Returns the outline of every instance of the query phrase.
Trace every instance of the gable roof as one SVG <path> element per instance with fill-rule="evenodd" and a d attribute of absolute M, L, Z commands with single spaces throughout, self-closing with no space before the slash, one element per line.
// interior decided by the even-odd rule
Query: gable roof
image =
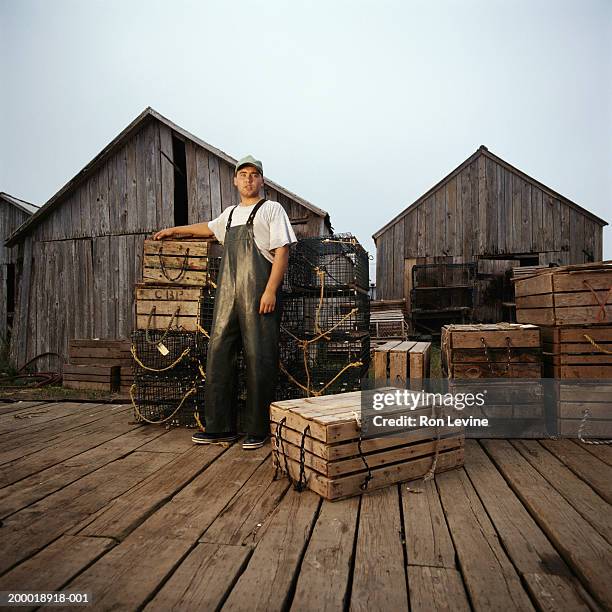
<path fill-rule="evenodd" d="M 35 205 L 21 199 L 15 197 L 5 192 L 0 192 L 0 198 L 10 204 L 16 207 L 29 215 L 35 214 L 39 209 L 39 207 Z"/>
<path fill-rule="evenodd" d="M 410 205 L 372 235 L 375 241 L 380 235 L 410 212 L 416 208 L 436 191 L 447 183 L 475 160 L 482 155 L 499 164 L 520 177 L 527 182 L 533 185 L 586 216 L 596 223 L 602 226 L 609 225 L 606 221 L 600 218 L 589 211 L 533 178 L 523 172 L 496 155 L 490 152 L 486 146 L 481 145 L 478 150 L 474 153 Z"/>
<path fill-rule="evenodd" d="M 134 134 L 140 130 L 145 123 L 154 119 L 164 124 L 174 131 L 218 157 L 233 165 L 237 164 L 237 160 L 182 128 L 150 107 L 148 107 L 117 136 L 92 160 L 41 207 L 6 240 L 5 245 L 12 246 L 19 241 L 44 219 L 63 199 L 68 193 L 85 179 L 90 173 L 96 169 Z M 273 189 L 293 200 L 316 215 L 324 218 L 327 226 L 331 228 L 331 223 L 328 213 L 276 183 L 266 178 L 265 183 Z"/>

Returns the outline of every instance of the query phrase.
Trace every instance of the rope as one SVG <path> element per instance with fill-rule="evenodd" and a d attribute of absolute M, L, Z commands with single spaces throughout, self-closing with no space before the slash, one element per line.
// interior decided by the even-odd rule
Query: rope
<path fill-rule="evenodd" d="M 189 255 L 189 248 L 187 248 L 179 273 L 176 277 L 170 277 L 167 272 L 163 260 L 163 246 L 160 246 L 160 249 L 158 253 L 159 260 L 162 273 L 168 281 L 175 282 L 178 280 L 184 275 L 187 270 L 187 263 Z"/>
<path fill-rule="evenodd" d="M 423 478 L 423 483 L 427 482 L 435 477 L 435 472 L 437 467 L 440 449 L 440 444 L 441 434 L 440 429 L 438 425 L 438 418 L 436 418 L 436 426 L 435 424 L 436 433 L 435 450 L 433 458 L 431 467 L 430 468 Z M 434 402 L 434 416 L 437 417 L 440 415 Z"/>
<path fill-rule="evenodd" d="M 199 412 L 197 409 L 194 413 L 194 418 L 196 422 L 197 425 L 201 431 L 205 432 L 205 428 L 204 426 L 200 420 L 199 416 Z"/>
<path fill-rule="evenodd" d="M 316 390 L 309 387 L 305 386 L 298 381 L 284 368 L 283 364 L 279 362 L 279 367 L 281 370 L 291 381 L 293 383 L 304 391 L 309 394 L 308 397 L 317 397 L 319 396 L 348 369 L 355 367 L 359 367 L 363 365 L 363 362 L 359 361 L 355 362 L 351 362 L 341 369 L 336 376 L 329 381 L 324 387 L 319 390 Z"/>
<path fill-rule="evenodd" d="M 592 338 L 588 335 L 584 333 L 583 337 L 587 340 L 596 348 L 601 352 L 607 354 L 612 355 L 612 351 L 606 349 L 600 345 Z"/>
<path fill-rule="evenodd" d="M 357 442 L 358 455 L 364 464 L 367 472 L 361 485 L 360 484 L 360 489 L 364 491 L 368 489 L 369 483 L 373 478 L 372 472 L 370 467 L 362 450 L 361 443 L 362 445 L 362 438 L 361 421 L 360 417 L 356 412 L 352 412 L 355 419 L 359 432 L 359 436 Z"/>
<path fill-rule="evenodd" d="M 584 438 L 584 430 L 585 430 L 587 421 L 590 416 L 590 408 L 585 408 L 583 412 L 583 417 L 580 424 L 578 432 L 578 437 L 581 442 L 585 444 L 592 445 L 608 445 L 612 444 L 612 439 L 588 439 Z"/>
<path fill-rule="evenodd" d="M 284 442 L 282 436 L 282 429 L 285 425 L 286 421 L 286 417 L 283 417 L 276 427 L 275 440 L 275 455 L 276 455 L 274 480 L 278 480 L 278 472 L 282 469 L 278 457 L 279 452 L 282 453 L 285 466 L 285 472 L 291 484 L 293 481 L 289 469 L 287 457 L 284 448 Z"/>
<path fill-rule="evenodd" d="M 197 330 L 201 333 L 207 338 L 210 339 L 210 336 L 208 332 L 198 323 L 196 323 Z"/>
<path fill-rule="evenodd" d="M 175 361 L 171 364 L 166 367 L 158 369 L 147 366 L 139 359 L 136 352 L 136 348 L 134 344 L 132 344 L 131 349 L 131 353 L 134 359 L 139 366 L 146 370 L 153 372 L 163 372 L 169 370 L 173 368 L 185 357 L 190 353 L 191 348 L 187 347 Z"/>
<path fill-rule="evenodd" d="M 178 317 L 180 310 L 180 305 L 172 316 L 168 325 L 161 338 L 157 341 L 152 341 L 149 336 L 149 333 L 151 320 L 154 315 L 156 310 L 156 306 L 153 306 L 149 314 L 147 322 L 147 326 L 145 330 L 145 339 L 148 344 L 156 346 L 160 344 L 164 341 L 168 334 L 176 317 Z"/>
<path fill-rule="evenodd" d="M 606 304 L 612 295 L 612 286 L 609 288 L 603 301 L 600 301 L 599 296 L 588 281 L 587 279 L 583 280 L 583 284 L 590 290 L 599 306 L 599 309 L 597 315 L 597 321 L 602 322 L 607 320 Z"/>
<path fill-rule="evenodd" d="M 168 416 L 158 421 L 154 421 L 147 418 L 142 415 L 136 404 L 133 394 L 136 384 L 134 383 L 130 388 L 129 392 L 132 405 L 137 416 L 142 420 L 148 423 L 153 424 L 160 424 L 168 421 L 172 419 L 179 411 L 186 400 L 197 391 L 195 386 L 188 390 L 184 396 L 175 410 Z"/>
<path fill-rule="evenodd" d="M 307 484 L 305 474 L 305 442 L 306 436 L 310 431 L 310 427 L 309 425 L 303 430 L 300 446 L 300 467 L 298 480 L 295 484 L 294 487 L 296 491 L 301 492 L 303 491 Z"/>

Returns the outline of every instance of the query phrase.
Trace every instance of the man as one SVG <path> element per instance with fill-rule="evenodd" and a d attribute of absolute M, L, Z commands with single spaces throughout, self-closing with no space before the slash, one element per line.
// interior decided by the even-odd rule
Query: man
<path fill-rule="evenodd" d="M 234 391 L 237 355 L 242 344 L 247 370 L 247 400 L 241 423 L 247 434 L 243 444 L 245 450 L 263 447 L 269 432 L 268 408 L 272 400 L 278 374 L 278 344 L 280 321 L 280 307 L 278 295 L 288 263 L 289 246 L 297 241 L 286 213 L 280 204 L 260 197 L 264 183 L 262 162 L 249 155 L 237 163 L 233 180 L 240 196 L 240 205 L 226 208 L 221 215 L 212 221 L 162 230 L 155 235 L 155 239 L 182 237 L 216 237 L 224 246 L 217 286 L 206 368 L 205 411 L 206 432 L 196 432 L 191 439 L 198 444 L 233 441 L 238 438 Z"/>

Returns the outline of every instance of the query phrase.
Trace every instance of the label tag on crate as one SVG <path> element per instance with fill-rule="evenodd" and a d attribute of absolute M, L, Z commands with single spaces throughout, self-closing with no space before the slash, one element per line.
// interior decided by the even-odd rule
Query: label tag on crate
<path fill-rule="evenodd" d="M 169 354 L 169 351 L 165 345 L 161 342 L 159 342 L 156 346 L 157 346 L 157 348 L 162 355 L 165 356 Z"/>

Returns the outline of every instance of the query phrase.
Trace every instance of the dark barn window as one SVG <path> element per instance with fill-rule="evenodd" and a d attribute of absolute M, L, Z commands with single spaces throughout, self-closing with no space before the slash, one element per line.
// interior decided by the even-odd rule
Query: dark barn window
<path fill-rule="evenodd" d="M 174 171 L 174 225 L 185 225 L 189 223 L 188 215 L 187 180 L 185 143 L 174 135 L 172 139 L 173 149 Z"/>

